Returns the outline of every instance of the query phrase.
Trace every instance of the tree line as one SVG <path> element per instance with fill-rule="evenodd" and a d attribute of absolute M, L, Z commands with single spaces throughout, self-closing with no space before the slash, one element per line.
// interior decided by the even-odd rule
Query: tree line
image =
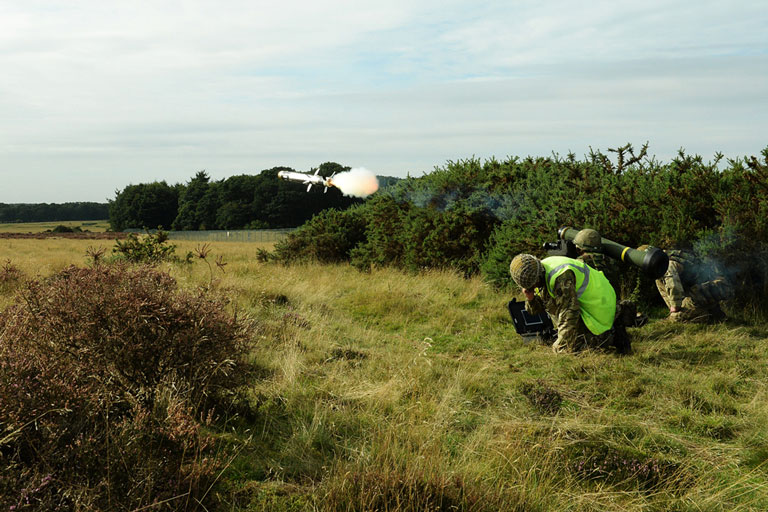
<path fill-rule="evenodd" d="M 158 228 L 177 230 L 258 229 L 286 228 L 299 226 L 324 209 L 332 208 L 342 210 L 359 203 L 363 200 L 344 196 L 338 189 L 331 188 L 324 194 L 321 187 L 314 186 L 309 192 L 299 184 L 281 180 L 276 176 L 281 170 L 294 171 L 287 167 L 275 167 L 254 175 L 241 174 L 214 182 L 205 171 L 200 171 L 186 184 L 168 185 L 165 181 L 125 186 L 123 190 L 117 191 L 115 199 L 109 202 L 109 220 L 112 231 L 120 231 L 131 228 Z M 319 174 L 326 176 L 351 169 L 334 162 L 327 162 L 319 165 Z M 397 179 L 379 177 L 386 182 Z"/>
<path fill-rule="evenodd" d="M 0 203 L 0 222 L 8 223 L 29 222 L 71 221 L 90 220 L 103 220 L 108 218 L 109 203 L 83 202 L 69 202 L 60 204 L 52 203 L 18 203 L 10 204 Z"/>

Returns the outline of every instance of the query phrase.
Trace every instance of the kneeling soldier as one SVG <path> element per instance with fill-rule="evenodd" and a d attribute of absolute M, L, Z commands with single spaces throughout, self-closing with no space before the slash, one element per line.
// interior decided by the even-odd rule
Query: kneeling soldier
<path fill-rule="evenodd" d="M 520 254 L 511 260 L 510 271 L 513 281 L 521 287 L 526 298 L 526 310 L 531 314 L 538 314 L 546 311 L 552 318 L 557 330 L 557 338 L 553 346 L 554 352 L 574 352 L 587 347 L 604 347 L 613 342 L 619 353 L 627 353 L 631 351 L 629 338 L 621 321 L 614 322 L 616 315 L 616 293 L 608 280 L 601 272 L 589 267 L 586 263 L 572 258 L 557 256 L 539 259 L 529 254 Z"/>

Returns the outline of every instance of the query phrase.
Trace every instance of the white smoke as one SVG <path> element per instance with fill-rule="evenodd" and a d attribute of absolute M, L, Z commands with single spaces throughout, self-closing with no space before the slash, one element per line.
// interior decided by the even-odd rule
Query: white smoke
<path fill-rule="evenodd" d="M 333 185 L 340 189 L 344 195 L 361 198 L 364 198 L 377 191 L 379 187 L 378 179 L 374 173 L 364 168 L 354 168 L 348 171 L 342 172 L 334 176 L 331 180 Z"/>

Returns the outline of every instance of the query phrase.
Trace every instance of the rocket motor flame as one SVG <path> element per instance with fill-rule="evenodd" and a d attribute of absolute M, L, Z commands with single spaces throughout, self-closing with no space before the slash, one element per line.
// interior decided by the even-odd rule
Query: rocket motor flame
<path fill-rule="evenodd" d="M 379 186 L 378 179 L 374 173 L 364 168 L 360 167 L 336 174 L 329 182 L 334 186 L 340 189 L 344 195 L 361 198 L 365 198 L 378 190 Z"/>

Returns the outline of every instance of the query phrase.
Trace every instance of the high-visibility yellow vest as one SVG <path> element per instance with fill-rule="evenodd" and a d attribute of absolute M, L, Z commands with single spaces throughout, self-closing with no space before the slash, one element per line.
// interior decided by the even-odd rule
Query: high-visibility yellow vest
<path fill-rule="evenodd" d="M 603 333 L 612 327 L 616 309 L 616 293 L 608 280 L 601 272 L 590 267 L 584 262 L 571 258 L 559 256 L 544 258 L 541 262 L 545 270 L 545 281 L 547 290 L 552 297 L 554 297 L 553 291 L 554 283 L 557 277 L 567 270 L 572 270 L 576 277 L 576 295 L 579 303 L 582 320 L 591 333 L 597 335 Z"/>

